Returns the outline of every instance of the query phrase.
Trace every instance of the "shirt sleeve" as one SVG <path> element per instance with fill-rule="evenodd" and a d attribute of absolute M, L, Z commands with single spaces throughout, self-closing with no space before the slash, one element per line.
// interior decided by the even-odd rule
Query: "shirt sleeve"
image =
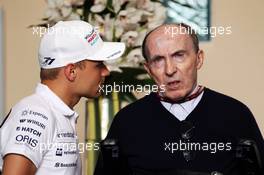
<path fill-rule="evenodd" d="M 7 120 L 3 125 L 0 131 L 1 143 L 1 151 L 2 157 L 8 154 L 14 153 L 15 154 L 19 154 L 24 156 L 31 160 L 37 168 L 39 167 L 43 157 L 49 147 L 49 143 L 51 143 L 52 139 L 52 126 L 51 121 L 52 119 L 44 108 L 31 106 L 29 107 L 12 110 Z"/>

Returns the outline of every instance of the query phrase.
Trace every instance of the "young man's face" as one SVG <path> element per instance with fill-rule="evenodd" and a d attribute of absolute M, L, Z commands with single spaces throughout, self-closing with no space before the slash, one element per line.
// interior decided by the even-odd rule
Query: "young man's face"
<path fill-rule="evenodd" d="M 103 84 L 105 77 L 109 75 L 109 71 L 102 61 L 93 61 L 87 60 L 84 62 L 85 66 L 83 69 L 79 69 L 78 74 L 78 92 L 80 96 L 90 98 L 98 97 L 101 93 L 100 91 L 99 93 L 100 88 L 99 87 Z"/>
<path fill-rule="evenodd" d="M 172 100 L 179 100 L 183 98 L 189 94 L 195 88 L 197 81 L 197 70 L 202 66 L 203 58 L 203 52 L 199 50 L 196 54 L 191 37 L 187 34 L 180 34 L 174 35 L 166 34 L 162 28 L 150 34 L 146 44 L 147 49 L 148 47 L 149 59 L 145 66 L 146 69 L 150 75 L 154 80 L 159 87 L 164 87 L 164 91 L 163 95 L 168 98 Z"/>

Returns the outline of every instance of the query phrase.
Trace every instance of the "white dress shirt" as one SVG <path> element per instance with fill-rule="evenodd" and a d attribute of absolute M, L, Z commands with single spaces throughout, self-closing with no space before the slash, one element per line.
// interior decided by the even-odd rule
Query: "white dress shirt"
<path fill-rule="evenodd" d="M 162 101 L 161 102 L 162 105 L 171 113 L 179 120 L 181 121 L 185 120 L 188 115 L 192 112 L 200 101 L 202 97 L 204 92 L 203 92 L 196 97 L 197 98 L 192 99 L 192 100 L 177 104 L 178 103 L 173 104 L 168 102 Z M 196 87 L 191 94 L 193 94 L 194 91 L 195 93 L 198 87 L 199 89 L 199 86 L 196 86 Z"/>

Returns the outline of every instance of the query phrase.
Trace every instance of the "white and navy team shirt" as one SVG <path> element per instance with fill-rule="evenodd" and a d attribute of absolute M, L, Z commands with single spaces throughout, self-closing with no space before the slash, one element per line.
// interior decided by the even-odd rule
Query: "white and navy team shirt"
<path fill-rule="evenodd" d="M 0 130 L 0 152 L 2 160 L 5 155 L 13 153 L 23 155 L 33 162 L 37 169 L 36 175 L 81 175 L 81 164 L 80 155 L 78 149 L 78 141 L 75 126 L 78 114 L 71 109 L 55 94 L 46 86 L 39 83 L 34 94 L 23 99 L 12 108 L 8 116 L 2 124 Z"/>

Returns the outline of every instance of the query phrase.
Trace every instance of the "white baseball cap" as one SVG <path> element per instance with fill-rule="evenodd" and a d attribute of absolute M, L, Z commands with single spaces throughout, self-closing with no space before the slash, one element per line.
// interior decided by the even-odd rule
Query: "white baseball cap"
<path fill-rule="evenodd" d="M 41 40 L 39 50 L 38 56 L 39 62 L 40 67 L 46 69 L 62 67 L 68 65 L 66 64 L 75 63 L 84 60 L 105 61 L 112 60 L 120 57 L 124 52 L 125 48 L 125 44 L 120 42 L 104 42 L 101 38 L 97 31 L 93 26 L 88 23 L 83 21 L 76 20 L 74 21 L 61 21 L 54 25 L 53 27 L 49 28 Z"/>

